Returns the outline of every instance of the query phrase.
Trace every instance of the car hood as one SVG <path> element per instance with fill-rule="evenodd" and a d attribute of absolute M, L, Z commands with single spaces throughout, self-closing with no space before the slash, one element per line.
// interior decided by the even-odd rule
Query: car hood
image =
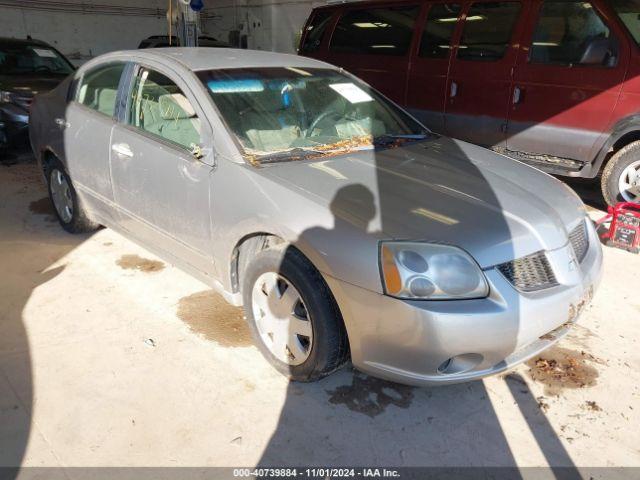
<path fill-rule="evenodd" d="M 53 74 L 44 74 L 40 73 L 32 75 L 0 75 L 0 90 L 7 91 L 26 97 L 31 97 L 37 94 L 42 93 L 49 92 L 64 80 L 67 75 Z"/>
<path fill-rule="evenodd" d="M 552 250 L 567 245 L 569 230 L 585 217 L 584 206 L 578 197 L 558 180 L 534 168 L 477 146 L 443 137 L 402 147 L 376 151 L 363 151 L 324 159 L 273 164 L 262 169 L 263 174 L 298 191 L 305 197 L 329 207 L 335 216 L 354 225 L 366 225 L 370 237 L 373 232 L 378 239 L 415 240 L 456 245 L 471 253 L 482 267 L 488 267 L 542 250 Z M 344 187 L 359 183 L 359 192 L 369 190 L 371 202 L 348 198 L 350 189 Z"/>

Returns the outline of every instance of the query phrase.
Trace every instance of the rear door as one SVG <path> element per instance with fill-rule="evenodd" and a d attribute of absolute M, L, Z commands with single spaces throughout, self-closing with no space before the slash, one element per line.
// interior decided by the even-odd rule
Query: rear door
<path fill-rule="evenodd" d="M 409 54 L 414 32 L 415 22 L 421 8 L 419 4 L 405 4 L 391 3 L 365 7 L 352 6 L 345 8 L 337 22 L 330 41 L 327 61 L 344 68 L 367 82 L 393 100 L 402 104 L 405 99 Z"/>
<path fill-rule="evenodd" d="M 454 49 L 453 57 L 448 83 L 447 99 L 445 109 L 446 132 L 450 136 L 485 146 L 504 146 L 513 68 L 517 59 L 518 43 L 525 21 L 528 2 L 509 1 L 476 1 L 466 5 L 462 20 L 462 31 L 459 43 Z"/>
<path fill-rule="evenodd" d="M 420 26 L 418 30 L 419 40 L 411 58 L 406 99 L 406 105 L 409 111 L 413 114 L 429 128 L 443 134 L 445 130 L 444 114 L 447 86 L 447 80 L 455 37 L 462 9 L 462 2 L 434 2 L 426 5 L 427 12 L 420 20 Z"/>
<path fill-rule="evenodd" d="M 210 176 L 213 172 L 212 158 L 196 159 L 191 152 L 198 145 L 212 145 L 211 128 L 194 96 L 183 81 L 175 74 L 156 67 L 140 67 L 131 83 L 124 121 L 114 127 L 111 142 L 111 168 L 115 198 L 121 214 L 121 225 L 145 243 L 160 249 L 208 275 L 213 275 L 209 195 Z"/>
<path fill-rule="evenodd" d="M 507 148 L 512 151 L 547 155 L 560 158 L 549 160 L 571 159 L 579 161 L 566 164 L 578 170 L 582 163 L 592 159 L 599 139 L 608 126 L 621 89 L 628 63 L 629 52 L 622 33 L 592 1 L 553 1 L 536 2 L 525 48 L 521 52 L 514 78 L 514 94 L 509 114 Z"/>
<path fill-rule="evenodd" d="M 110 218 L 114 201 L 109 168 L 109 152 L 112 129 L 115 124 L 116 102 L 120 83 L 126 66 L 126 62 L 110 62 L 86 70 L 76 81 L 75 90 L 63 116 L 54 120 L 64 131 L 64 154 L 69 172 L 77 189 L 92 209 L 98 212 L 103 217 Z"/>

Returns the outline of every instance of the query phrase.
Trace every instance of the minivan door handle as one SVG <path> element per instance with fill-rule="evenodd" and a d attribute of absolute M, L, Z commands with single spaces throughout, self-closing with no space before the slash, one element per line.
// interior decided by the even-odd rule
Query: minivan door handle
<path fill-rule="evenodd" d="M 513 104 L 519 104 L 521 100 L 522 96 L 522 89 L 516 86 L 514 89 L 513 96 Z"/>
<path fill-rule="evenodd" d="M 453 98 L 457 96 L 458 86 L 456 82 L 452 81 L 450 87 L 450 98 Z"/>
<path fill-rule="evenodd" d="M 130 158 L 133 157 L 133 153 L 131 149 L 127 144 L 123 143 L 119 143 L 117 144 L 113 144 L 111 148 L 113 152 L 117 155 L 121 157 L 126 157 Z"/>

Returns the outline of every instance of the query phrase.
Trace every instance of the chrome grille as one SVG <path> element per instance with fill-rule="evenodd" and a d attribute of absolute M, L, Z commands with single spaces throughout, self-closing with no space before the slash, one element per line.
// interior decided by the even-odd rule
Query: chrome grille
<path fill-rule="evenodd" d="M 579 262 L 583 262 L 582 261 L 586 255 L 589 245 L 585 222 L 583 220 L 569 235 L 569 239 L 575 254 Z"/>
<path fill-rule="evenodd" d="M 528 256 L 517 259 L 513 261 L 504 263 L 497 266 L 498 270 L 519 290 L 526 292 L 536 291 L 559 285 L 549 262 L 544 252 L 541 251 Z"/>

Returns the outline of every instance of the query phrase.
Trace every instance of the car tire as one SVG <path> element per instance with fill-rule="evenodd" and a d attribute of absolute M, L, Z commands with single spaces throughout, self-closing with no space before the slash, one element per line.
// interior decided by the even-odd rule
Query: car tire
<path fill-rule="evenodd" d="M 640 202 L 640 195 L 633 195 L 629 192 L 626 192 L 621 188 L 628 178 L 629 173 L 635 171 L 640 172 L 640 141 L 635 141 L 621 149 L 613 155 L 607 164 L 602 174 L 601 184 L 602 188 L 602 193 L 606 203 L 612 206 L 619 202 L 624 202 L 629 201 L 636 202 Z"/>
<path fill-rule="evenodd" d="M 45 175 L 49 196 L 53 206 L 57 218 L 63 229 L 70 233 L 76 234 L 94 231 L 101 226 L 91 219 L 76 191 L 74 187 L 71 179 L 61 162 L 55 158 L 51 158 L 45 167 Z"/>
<path fill-rule="evenodd" d="M 317 380 L 339 369 L 348 359 L 349 351 L 347 334 L 337 304 L 326 283 L 319 272 L 298 249 L 283 244 L 261 251 L 254 256 L 243 274 L 243 299 L 245 314 L 256 344 L 264 356 L 278 371 L 294 381 L 308 382 Z M 295 295 L 299 297 L 300 303 L 296 303 Z"/>

